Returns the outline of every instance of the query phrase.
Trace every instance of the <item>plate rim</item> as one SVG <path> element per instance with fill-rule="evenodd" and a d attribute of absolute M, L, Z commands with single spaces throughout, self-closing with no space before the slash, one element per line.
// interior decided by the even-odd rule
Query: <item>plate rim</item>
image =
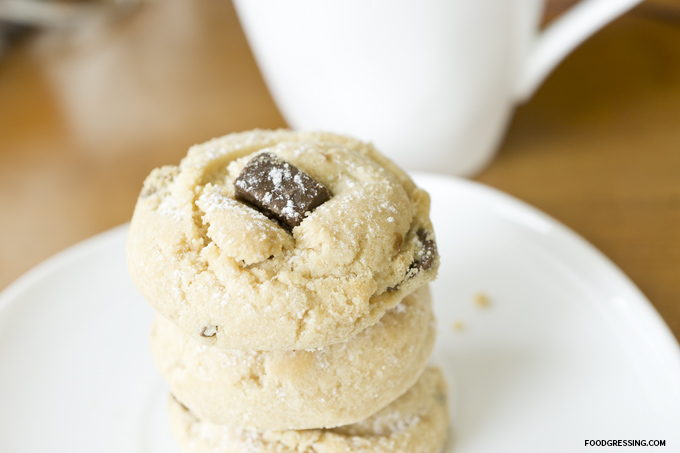
<path fill-rule="evenodd" d="M 546 238 L 551 242 L 556 244 L 563 243 L 572 248 L 572 252 L 589 257 L 591 262 L 613 282 L 631 295 L 636 312 L 645 317 L 645 321 L 653 327 L 656 340 L 663 342 L 665 351 L 671 354 L 668 358 L 673 360 L 673 365 L 680 378 L 680 343 L 652 303 L 625 272 L 605 254 L 579 234 L 555 218 L 524 201 L 500 190 L 476 181 L 442 174 L 426 172 L 409 172 L 415 181 L 430 180 L 460 187 L 464 190 L 471 190 L 482 196 L 490 203 L 499 203 L 515 208 L 523 214 L 527 214 L 537 220 L 537 224 L 549 225 L 551 230 L 547 233 L 539 231 L 526 223 L 513 219 L 515 223 Z"/>
<path fill-rule="evenodd" d="M 103 231 L 73 244 L 52 255 L 35 265 L 12 282 L 0 292 L 0 316 L 2 316 L 4 311 L 19 298 L 22 293 L 28 290 L 40 280 L 73 262 L 106 246 L 111 242 L 115 242 L 122 235 L 126 235 L 130 223 L 128 222 Z"/>
<path fill-rule="evenodd" d="M 555 218 L 523 201 L 500 190 L 472 180 L 442 174 L 425 172 L 408 172 L 415 181 L 429 180 L 458 187 L 462 190 L 475 192 L 491 203 L 501 203 L 528 214 L 551 227 L 549 234 L 542 233 L 545 237 L 552 236 L 551 241 L 564 242 L 572 246 L 581 255 L 590 256 L 600 270 L 634 297 L 636 311 L 646 317 L 645 321 L 653 325 L 657 341 L 663 341 L 666 352 L 672 352 L 675 367 L 680 371 L 680 344 L 664 320 L 651 302 L 627 275 L 610 259 L 587 240 Z M 17 301 L 21 295 L 42 279 L 73 262 L 106 246 L 111 242 L 118 240 L 119 236 L 127 234 L 129 222 L 120 225 L 104 231 L 74 244 L 53 255 L 31 268 L 0 292 L 0 317 L 9 306 Z M 530 229 L 529 225 L 523 224 L 525 228 Z"/>

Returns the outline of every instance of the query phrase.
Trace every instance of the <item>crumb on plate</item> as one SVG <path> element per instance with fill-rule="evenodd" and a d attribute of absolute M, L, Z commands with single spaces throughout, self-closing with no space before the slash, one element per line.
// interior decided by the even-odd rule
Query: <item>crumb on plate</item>
<path fill-rule="evenodd" d="M 491 301 L 490 300 L 488 296 L 484 293 L 480 292 L 475 295 L 474 300 L 474 304 L 479 308 L 485 308 L 489 306 Z"/>

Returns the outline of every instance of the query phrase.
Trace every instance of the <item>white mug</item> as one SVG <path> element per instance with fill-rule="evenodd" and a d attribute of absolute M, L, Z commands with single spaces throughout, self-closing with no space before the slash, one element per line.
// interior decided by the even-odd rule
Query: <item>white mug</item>
<path fill-rule="evenodd" d="M 291 127 L 303 130 L 324 130 L 348 134 L 371 142 L 406 169 L 470 175 L 482 169 L 491 159 L 503 135 L 515 104 L 529 98 L 542 81 L 566 55 L 598 29 L 642 0 L 582 0 L 543 31 L 538 30 L 544 0 L 235 0 L 236 8 L 251 46 L 272 96 Z"/>

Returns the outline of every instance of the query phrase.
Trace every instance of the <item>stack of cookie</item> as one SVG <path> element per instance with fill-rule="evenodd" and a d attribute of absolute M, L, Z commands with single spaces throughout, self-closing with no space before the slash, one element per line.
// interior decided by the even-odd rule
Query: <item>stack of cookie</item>
<path fill-rule="evenodd" d="M 145 181 L 131 224 L 127 249 L 130 273 L 141 294 L 158 310 L 152 329 L 152 350 L 155 362 L 171 389 L 170 414 L 175 435 L 185 452 L 410 452 L 435 453 L 441 450 L 446 434 L 445 384 L 439 370 L 426 366 L 434 341 L 434 321 L 427 283 L 435 278 L 439 260 L 429 219 L 429 196 L 369 144 L 334 134 L 281 131 L 254 131 L 226 136 L 191 148 L 179 166 L 156 168 Z"/>

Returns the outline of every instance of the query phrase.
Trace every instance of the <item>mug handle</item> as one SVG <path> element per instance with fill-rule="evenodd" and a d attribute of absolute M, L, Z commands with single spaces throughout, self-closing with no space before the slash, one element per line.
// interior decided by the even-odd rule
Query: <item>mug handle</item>
<path fill-rule="evenodd" d="M 641 2 L 643 0 L 582 0 L 565 13 L 538 35 L 520 72 L 516 89 L 516 101 L 524 101 L 531 97 L 539 86 L 552 71 L 569 53 L 603 26 Z"/>

